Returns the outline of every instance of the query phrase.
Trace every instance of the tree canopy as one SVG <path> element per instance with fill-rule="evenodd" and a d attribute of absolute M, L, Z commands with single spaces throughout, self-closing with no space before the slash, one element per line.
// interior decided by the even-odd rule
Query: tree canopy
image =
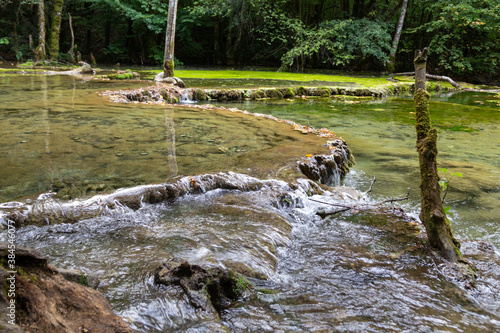
<path fill-rule="evenodd" d="M 254 65 L 280 67 L 287 70 L 301 71 L 307 69 L 384 70 L 388 62 L 404 0 L 185 0 L 178 3 L 175 51 L 176 63 L 201 66 L 214 65 Z M 72 18 L 76 48 L 87 60 L 92 53 L 99 63 L 126 63 L 148 65 L 161 65 L 163 60 L 165 28 L 167 23 L 168 0 L 45 0 L 45 14 L 44 27 L 47 34 L 47 50 L 51 59 L 68 60 L 71 43 L 69 14 Z M 498 80 L 500 69 L 500 5 L 498 0 L 408 0 L 406 14 L 394 65 L 396 71 L 407 71 L 413 67 L 413 51 L 429 45 L 430 55 L 429 72 L 452 75 L 480 81 Z M 38 43 L 40 0 L 0 0 L 0 57 L 9 60 L 27 60 L 33 57 L 29 39 L 30 34 L 34 43 Z M 55 38 L 58 32 L 61 39 Z"/>

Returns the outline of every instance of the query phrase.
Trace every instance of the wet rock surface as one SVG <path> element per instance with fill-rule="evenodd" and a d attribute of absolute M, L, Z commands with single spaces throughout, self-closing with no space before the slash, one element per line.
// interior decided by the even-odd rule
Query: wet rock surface
<path fill-rule="evenodd" d="M 299 169 L 307 178 L 329 186 L 337 186 L 344 177 L 354 163 L 354 159 L 345 141 L 340 139 L 327 142 L 331 155 L 315 155 L 297 163 Z"/>
<path fill-rule="evenodd" d="M 176 285 L 181 286 L 189 299 L 192 306 L 207 311 L 216 311 L 219 315 L 222 310 L 229 308 L 232 302 L 243 296 L 244 292 L 252 288 L 251 284 L 244 277 L 229 270 L 218 267 L 210 268 L 204 268 L 198 265 L 193 265 L 184 260 L 178 258 L 174 258 L 163 263 L 156 271 L 154 277 L 155 283 L 166 285 Z"/>
<path fill-rule="evenodd" d="M 29 332 L 133 332 L 125 322 L 113 312 L 109 304 L 104 297 L 97 291 L 67 280 L 53 267 L 47 264 L 47 259 L 32 250 L 20 247 L 16 248 L 15 273 L 6 267 L 9 252 L 8 243 L 1 242 L 0 247 L 0 259 L 2 263 L 0 274 L 3 291 L 0 295 L 0 305 L 3 310 L 7 309 L 7 305 L 15 299 L 15 323 L 22 328 L 13 328 L 11 324 L 0 322 L 0 327 L 5 327 L 13 332 L 25 330 Z M 6 292 L 9 288 L 8 284 L 10 280 L 15 281 L 15 298 L 9 298 Z M 9 317 L 2 315 L 2 320 Z M 7 277 L 12 279 L 7 281 Z"/>

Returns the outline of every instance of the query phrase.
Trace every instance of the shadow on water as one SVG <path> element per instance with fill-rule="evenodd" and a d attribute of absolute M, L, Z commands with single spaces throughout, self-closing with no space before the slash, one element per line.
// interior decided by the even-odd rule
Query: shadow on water
<path fill-rule="evenodd" d="M 498 215 L 498 109 L 484 105 L 480 107 L 435 99 L 432 104 L 436 126 L 452 124 L 473 128 L 478 131 L 456 131 L 440 128 L 442 165 L 465 174 L 449 194 L 454 229 L 460 238 L 482 238 L 492 242 L 465 241 L 463 245 L 464 253 L 478 267 L 480 276 L 476 290 L 466 291 L 444 279 L 440 268 L 422 248 L 422 237 L 416 223 L 403 215 L 399 209 L 380 212 L 348 212 L 321 219 L 315 212 L 326 207 L 309 200 L 312 191 L 305 182 L 291 188 L 284 182 L 252 192 L 217 190 L 198 195 L 188 195 L 170 203 L 143 205 L 140 209 L 67 224 L 23 228 L 17 231 L 16 240 L 19 246 L 33 247 L 50 258 L 51 264 L 64 268 L 77 268 L 100 280 L 99 290 L 104 293 L 115 311 L 141 332 L 285 331 L 386 332 L 495 332 L 500 330 L 500 267 Z M 112 105 L 94 94 L 102 84 L 72 82 L 69 78 L 24 78 L 20 81 L 0 77 L 3 86 L 12 87 L 12 99 L 2 100 L 0 119 L 6 134 L 2 136 L 2 200 L 46 190 L 60 176 L 62 183 L 101 185 L 103 192 L 114 187 L 156 182 L 175 175 L 215 171 L 228 167 L 265 177 L 286 177 L 275 170 L 311 151 L 318 141 L 268 122 L 221 113 L 209 115 L 187 108 L 174 108 L 169 115 L 164 108 L 141 105 Z M 232 105 L 253 112 L 271 113 L 275 116 L 318 127 L 328 127 L 346 139 L 359 163 L 343 183 L 366 191 L 374 172 L 378 177 L 373 191 L 365 200 L 369 202 L 405 194 L 410 186 L 419 188 L 410 99 L 402 98 L 382 100 L 340 98 L 320 101 L 258 102 Z M 178 257 L 200 264 L 229 267 L 246 274 L 255 286 L 255 294 L 244 297 L 223 312 L 221 318 L 192 307 L 181 288 L 158 286 L 153 283 L 153 271 L 164 259 Z M 350 202 L 357 200 L 333 189 L 313 196 L 323 201 Z M 412 217 L 418 208 L 417 190 L 403 207 Z M 490 100 L 491 96 L 479 95 L 476 100 Z M 85 194 L 97 193 L 100 189 L 92 189 Z"/>

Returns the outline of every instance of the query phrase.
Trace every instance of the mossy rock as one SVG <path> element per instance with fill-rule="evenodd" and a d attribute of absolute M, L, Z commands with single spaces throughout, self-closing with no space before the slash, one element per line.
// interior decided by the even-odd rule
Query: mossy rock
<path fill-rule="evenodd" d="M 115 80 L 122 80 L 131 79 L 133 78 L 133 74 L 131 73 L 119 73 L 115 74 L 109 74 L 106 76 L 110 79 Z"/>
<path fill-rule="evenodd" d="M 305 87 L 302 86 L 296 89 L 298 90 L 296 91 L 297 95 L 302 96 L 309 96 L 309 89 Z"/>
<path fill-rule="evenodd" d="M 196 101 L 205 101 L 209 99 L 207 94 L 206 94 L 204 90 L 200 89 L 195 89 L 193 93 L 193 99 Z"/>
<path fill-rule="evenodd" d="M 166 89 L 162 89 L 160 92 L 160 94 L 162 97 L 165 103 L 169 103 L 167 104 L 174 103 L 178 103 L 180 97 Z"/>
<path fill-rule="evenodd" d="M 310 90 L 310 95 L 314 96 L 323 97 L 329 97 L 331 94 L 331 90 L 327 87 L 323 87 L 319 88 L 315 88 Z"/>
<path fill-rule="evenodd" d="M 282 99 L 283 97 L 283 95 L 279 90 L 275 89 L 271 89 L 266 91 L 266 95 L 268 98 L 277 99 Z"/>
<path fill-rule="evenodd" d="M 233 90 L 228 90 L 226 94 L 227 98 L 227 100 L 242 100 L 244 95 L 243 91 L 241 90 L 235 89 L 231 89 Z"/>
<path fill-rule="evenodd" d="M 283 96 L 283 98 L 294 98 L 296 94 L 296 93 L 293 88 L 287 87 L 289 88 L 282 89 L 281 92 Z"/>
<path fill-rule="evenodd" d="M 265 98 L 266 96 L 265 92 L 261 90 L 255 90 L 250 93 L 249 97 L 254 100 L 254 99 L 258 99 Z"/>

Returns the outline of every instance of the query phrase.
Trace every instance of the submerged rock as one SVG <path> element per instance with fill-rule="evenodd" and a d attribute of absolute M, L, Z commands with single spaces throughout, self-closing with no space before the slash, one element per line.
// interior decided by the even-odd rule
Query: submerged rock
<path fill-rule="evenodd" d="M 2 315 L 0 322 L 0 328 L 4 331 L 17 327 L 9 323 L 1 322 L 7 318 L 11 319 L 20 327 L 32 332 L 134 332 L 118 315 L 114 314 L 109 304 L 101 293 L 95 290 L 67 280 L 53 267 L 47 264 L 47 260 L 32 250 L 18 247 L 15 250 L 15 267 L 8 265 L 9 253 L 9 243 L 2 242 L 0 246 L 0 278 L 2 290 L 0 294 L 0 307 L 12 316 Z M 10 304 L 15 304 L 15 311 L 11 312 L 8 308 Z M 24 330 L 18 328 L 19 333 Z"/>

